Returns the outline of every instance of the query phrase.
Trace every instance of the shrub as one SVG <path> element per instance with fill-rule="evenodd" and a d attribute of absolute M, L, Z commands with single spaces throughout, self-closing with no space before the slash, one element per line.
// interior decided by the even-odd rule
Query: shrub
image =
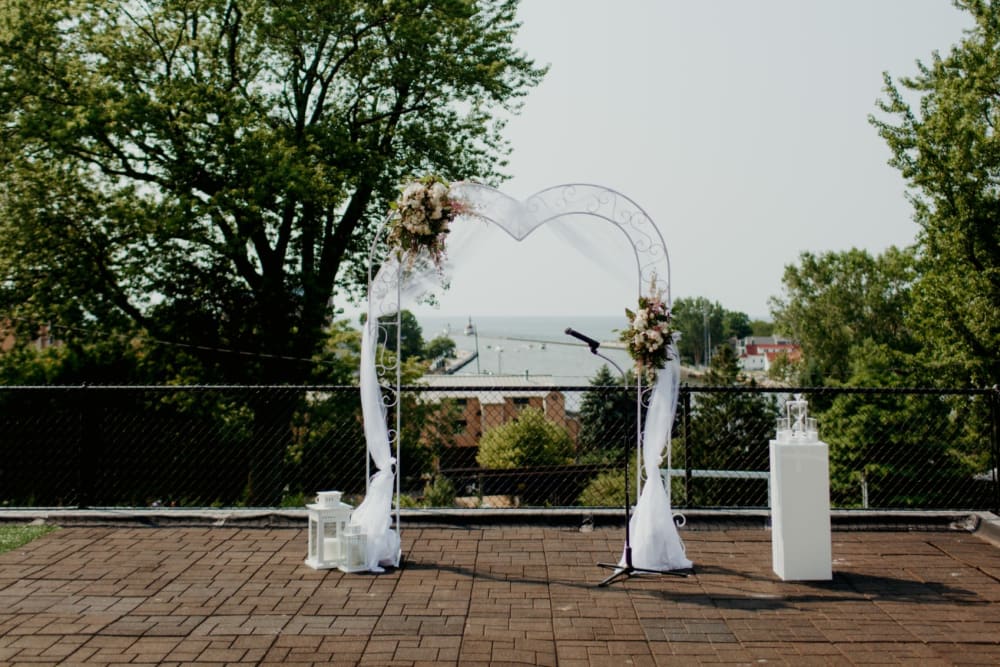
<path fill-rule="evenodd" d="M 578 499 L 578 504 L 587 507 L 594 507 L 623 506 L 625 495 L 625 470 L 602 472 L 590 481 L 581 493 Z M 637 501 L 637 491 L 634 479 L 629 478 L 629 489 L 632 505 Z M 631 471 L 629 475 L 635 475 Z"/>
<path fill-rule="evenodd" d="M 516 419 L 486 431 L 480 440 L 477 462 L 483 468 L 506 469 L 531 466 L 564 465 L 571 462 L 573 451 L 572 439 L 565 428 L 547 420 L 541 410 L 534 408 L 525 408 Z"/>

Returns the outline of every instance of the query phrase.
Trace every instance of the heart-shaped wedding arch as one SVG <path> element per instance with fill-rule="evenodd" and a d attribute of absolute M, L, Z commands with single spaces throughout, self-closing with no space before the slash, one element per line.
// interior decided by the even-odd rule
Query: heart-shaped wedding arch
<path fill-rule="evenodd" d="M 379 358 L 379 349 L 384 350 L 386 331 L 379 323 L 395 317 L 396 350 L 400 349 L 400 318 L 403 302 L 426 293 L 448 266 L 426 252 L 393 251 L 375 272 L 376 255 L 395 216 L 396 211 L 384 217 L 369 251 L 369 279 L 367 319 L 363 329 L 360 383 L 367 451 L 368 482 L 364 501 L 353 511 L 352 520 L 366 537 L 368 570 L 378 572 L 382 566 L 398 566 L 401 557 L 398 466 L 400 452 L 401 416 L 399 394 L 402 372 L 398 357 Z M 567 184 L 545 189 L 521 203 L 494 188 L 473 182 L 451 183 L 448 199 L 461 203 L 461 210 L 448 235 L 448 256 L 454 255 L 464 241 L 484 225 L 495 225 L 520 242 L 546 223 L 582 217 L 598 218 L 617 227 L 627 238 L 634 252 L 638 297 L 645 286 L 665 295 L 666 305 L 670 305 L 670 263 L 663 237 L 647 213 L 630 198 L 612 189 L 592 184 Z M 670 468 L 670 433 L 675 414 L 680 371 L 675 347 L 668 363 L 660 370 L 654 388 L 643 388 L 641 371 L 636 382 L 638 449 L 637 483 L 643 488 L 631 522 L 631 565 L 657 570 L 675 570 L 690 567 L 673 520 L 669 492 L 659 473 L 664 451 Z M 644 398 L 649 398 L 644 427 L 639 414 Z M 393 409 L 393 428 L 389 428 L 389 409 Z M 564 227 L 565 232 L 572 234 L 572 227 Z"/>

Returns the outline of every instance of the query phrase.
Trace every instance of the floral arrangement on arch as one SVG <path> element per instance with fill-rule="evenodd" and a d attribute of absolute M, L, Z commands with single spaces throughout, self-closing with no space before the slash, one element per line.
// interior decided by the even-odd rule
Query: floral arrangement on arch
<path fill-rule="evenodd" d="M 466 212 L 466 205 L 451 197 L 449 183 L 435 176 L 426 176 L 404 186 L 398 200 L 391 205 L 395 212 L 387 239 L 390 244 L 405 253 L 410 252 L 412 262 L 421 249 L 425 249 L 436 266 L 440 267 L 444 257 L 446 240 L 451 223 L 457 215 Z"/>
<path fill-rule="evenodd" d="M 651 376 L 655 375 L 657 371 L 665 366 L 671 355 L 670 347 L 673 337 L 670 309 L 663 299 L 663 290 L 656 289 L 656 275 L 650 281 L 650 291 L 648 296 L 640 296 L 637 310 L 633 311 L 626 308 L 625 312 L 629 322 L 629 327 L 621 332 L 620 339 L 626 346 L 629 353 L 642 371 Z"/>

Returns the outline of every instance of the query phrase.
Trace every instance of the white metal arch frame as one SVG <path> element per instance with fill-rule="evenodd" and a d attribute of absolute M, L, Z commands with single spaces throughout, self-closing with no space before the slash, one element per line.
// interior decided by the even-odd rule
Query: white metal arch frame
<path fill-rule="evenodd" d="M 374 460 L 378 471 L 374 477 L 391 475 L 394 479 L 395 509 L 393 521 L 398 537 L 400 481 L 395 468 L 400 456 L 401 408 L 400 400 L 401 368 L 399 355 L 384 356 L 388 333 L 378 322 L 395 317 L 395 348 L 400 349 L 402 303 L 405 297 L 417 293 L 421 280 L 436 274 L 426 258 L 417 258 L 416 262 L 401 261 L 393 251 L 375 272 L 376 256 L 393 216 L 389 214 L 382 220 L 369 250 L 368 265 L 368 310 L 362 354 L 361 384 L 366 436 L 368 441 L 367 472 L 369 497 L 372 483 L 371 465 Z M 648 214 L 636 202 L 615 190 L 598 185 L 579 183 L 565 184 L 543 190 L 521 202 L 491 187 L 472 182 L 456 182 L 451 185 L 450 197 L 463 201 L 474 216 L 498 226 L 517 241 L 522 241 L 544 224 L 565 217 L 587 216 L 602 219 L 618 228 L 629 240 L 635 259 L 637 298 L 650 286 L 663 293 L 667 304 L 671 306 L 669 255 L 662 235 Z M 637 459 L 642 460 L 642 425 L 640 415 L 644 392 L 640 378 L 637 384 Z M 378 383 L 378 398 L 365 402 L 366 383 Z M 393 428 L 388 428 L 388 409 L 393 409 Z M 641 480 L 642 465 L 637 465 L 637 485 Z M 670 467 L 670 451 L 668 446 L 666 463 Z M 386 455 L 394 449 L 395 457 Z"/>

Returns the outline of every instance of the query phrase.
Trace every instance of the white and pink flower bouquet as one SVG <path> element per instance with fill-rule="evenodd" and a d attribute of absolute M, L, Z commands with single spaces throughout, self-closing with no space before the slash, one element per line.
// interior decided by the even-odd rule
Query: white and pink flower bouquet
<path fill-rule="evenodd" d="M 435 265 L 440 266 L 444 258 L 445 244 L 450 225 L 454 218 L 465 211 L 463 203 L 451 197 L 449 183 L 435 176 L 427 176 L 409 183 L 404 187 L 398 200 L 392 205 L 395 211 L 387 241 L 405 253 L 410 253 L 411 262 L 422 249 L 427 251 Z"/>
<path fill-rule="evenodd" d="M 639 368 L 649 376 L 655 376 L 656 371 L 664 367 L 670 358 L 670 346 L 673 335 L 670 309 L 663 299 L 662 290 L 656 290 L 656 280 L 654 276 L 651 282 L 649 295 L 640 297 L 637 311 L 625 310 L 630 326 L 621 332 L 620 339 L 626 345 L 627 349 Z"/>

